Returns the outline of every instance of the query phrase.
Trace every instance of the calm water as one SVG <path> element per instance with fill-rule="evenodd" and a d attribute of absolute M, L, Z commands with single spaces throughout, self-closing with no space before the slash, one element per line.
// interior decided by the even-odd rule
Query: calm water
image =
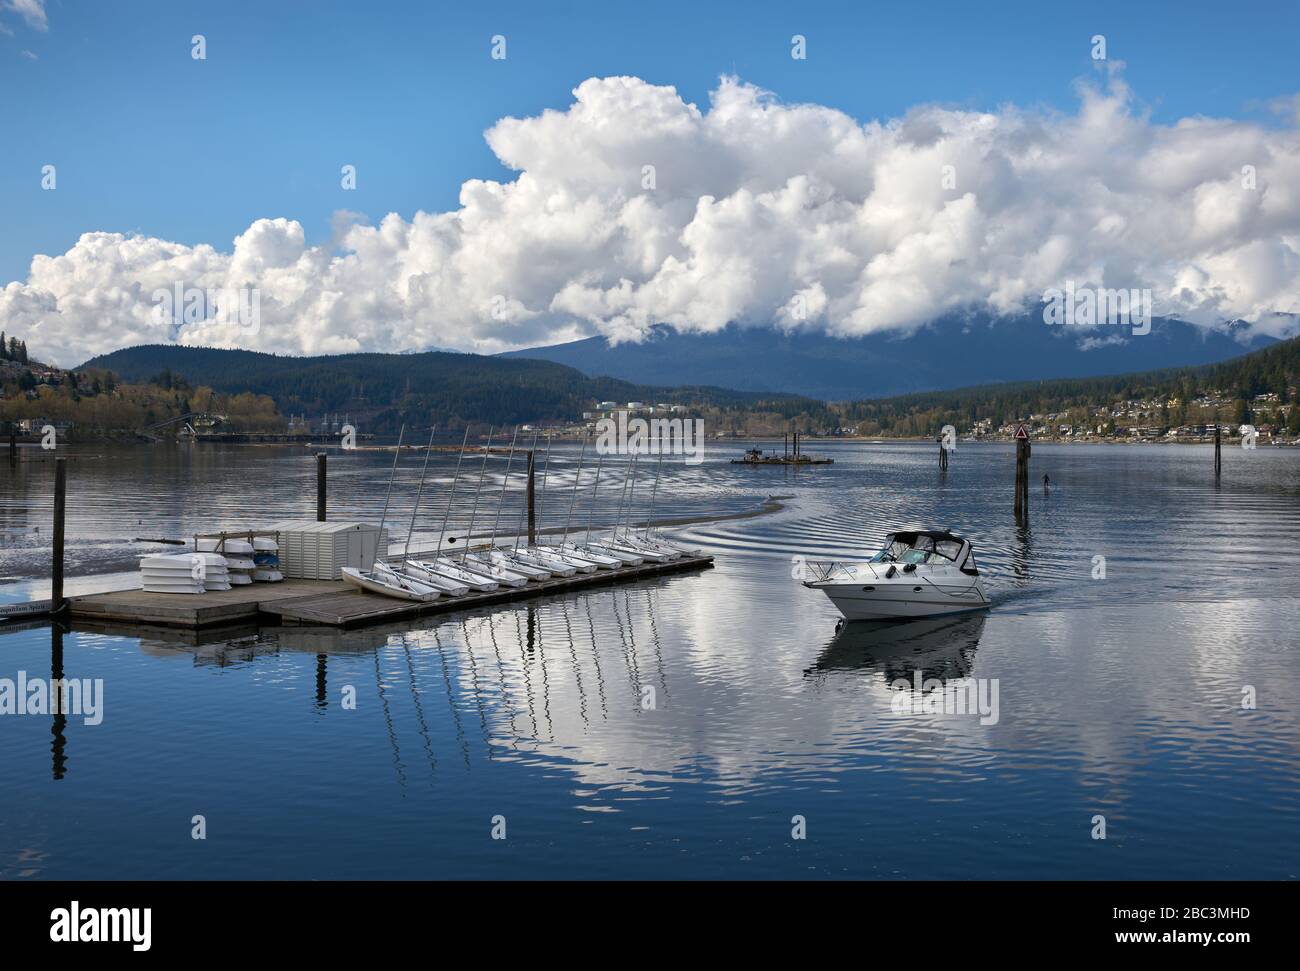
<path fill-rule="evenodd" d="M 1216 487 L 1208 448 L 1034 446 L 1033 477 L 1049 472 L 1057 490 L 1031 493 L 1032 527 L 1018 530 L 1011 519 L 1012 448 L 962 444 L 944 476 L 929 445 L 828 445 L 836 465 L 797 471 L 726 465 L 741 445 L 712 450 L 704 466 L 665 465 L 655 515 L 683 518 L 745 514 L 771 494 L 792 495 L 776 513 L 680 526 L 672 534 L 718 555 L 715 569 L 362 632 L 255 628 L 216 635 L 76 629 L 60 639 L 65 676 L 104 679 L 103 724 L 36 716 L 0 716 L 0 877 L 465 877 L 1294 878 L 1300 871 L 1300 504 L 1300 451 L 1225 449 L 1225 473 Z M 314 514 L 314 461 L 298 450 L 272 448 L 85 448 L 70 463 L 70 571 L 86 575 L 128 570 L 152 538 Z M 837 628 L 834 607 L 790 578 L 792 556 L 859 556 L 893 526 L 945 524 L 974 541 L 995 605 L 986 615 L 885 629 Z M 0 598 L 32 597 L 47 569 L 51 464 L 29 449 L 17 469 L 0 465 Z M 968 678 L 998 679 L 999 718 L 892 710 L 890 683 L 917 671 L 955 687 Z M 331 457 L 331 517 L 379 518 L 391 455 Z M 0 677 L 48 676 L 57 635 L 47 626 L 0 633 Z M 455 457 L 436 458 L 414 541 L 436 541 Z M 577 449 L 555 449 L 544 511 L 548 525 L 565 523 Z M 420 467 L 405 456 L 390 523 L 403 539 Z M 491 463 L 473 532 L 490 532 L 504 463 Z M 466 459 L 450 531 L 467 530 L 478 462 Z M 595 522 L 614 517 L 624 470 L 606 465 Z M 634 508 L 646 512 L 654 479 L 648 466 L 639 475 Z M 499 529 L 514 532 L 517 473 Z M 192 816 L 207 818 L 207 841 L 191 839 Z M 570 521 L 585 528 L 589 496 L 581 496 Z M 507 840 L 491 839 L 492 817 L 505 817 Z M 807 839 L 791 839 L 792 817 L 805 818 Z M 1106 816 L 1107 839 L 1090 838 L 1097 814 Z M 1242 710 L 1243 687 L 1254 687 L 1258 707 Z M 1092 579 L 1094 556 L 1105 556 L 1106 579 Z"/>

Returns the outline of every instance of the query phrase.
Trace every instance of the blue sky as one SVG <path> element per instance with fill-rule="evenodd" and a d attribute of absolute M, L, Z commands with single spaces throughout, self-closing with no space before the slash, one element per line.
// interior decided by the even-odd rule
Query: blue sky
<path fill-rule="evenodd" d="M 1198 114 L 1269 120 L 1265 102 L 1300 89 L 1295 43 L 1300 34 L 1300 6 L 1287 3 L 856 3 L 493 3 L 189 2 L 49 0 L 47 32 L 35 31 L 11 10 L 1 14 L 0 72 L 3 136 L 0 140 L 0 282 L 25 279 L 32 253 L 64 253 L 85 230 L 132 232 L 223 248 L 259 216 L 282 216 L 301 221 L 311 242 L 329 238 L 331 213 L 345 207 L 370 216 L 452 209 L 465 178 L 510 178 L 483 141 L 483 131 L 499 118 L 568 107 L 573 87 L 589 76 L 627 74 L 675 87 L 703 107 L 720 74 L 734 73 L 790 102 L 810 101 L 842 109 L 859 119 L 892 117 L 923 101 L 988 110 L 1007 103 L 1075 108 L 1074 81 L 1091 74 L 1088 38 L 1105 33 L 1111 58 L 1125 61 L 1127 81 L 1158 123 Z M 338 172 L 345 161 L 360 167 L 358 191 L 342 192 Z M 807 61 L 789 58 L 789 37 L 796 32 L 808 37 Z M 490 37 L 499 32 L 509 39 L 505 62 L 488 58 Z M 40 191 L 40 167 L 58 165 L 58 192 Z M 190 59 L 190 36 L 207 36 L 207 61 Z"/>

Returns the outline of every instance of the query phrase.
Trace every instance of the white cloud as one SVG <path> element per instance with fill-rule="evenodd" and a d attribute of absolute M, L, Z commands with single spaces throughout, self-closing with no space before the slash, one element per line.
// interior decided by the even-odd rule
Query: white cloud
<path fill-rule="evenodd" d="M 45 0 L 6 0 L 4 8 L 21 16 L 30 28 L 43 32 L 48 30 L 48 23 L 45 11 Z"/>
<path fill-rule="evenodd" d="M 723 78 L 705 111 L 683 101 L 673 89 L 626 77 L 591 79 L 578 86 L 568 110 L 501 120 L 486 133 L 490 148 L 519 175 L 509 184 L 474 179 L 462 185 L 458 210 L 387 217 L 373 227 L 343 212 L 327 245 L 307 246 L 298 222 L 258 219 L 225 251 L 107 233 L 88 233 L 62 256 L 34 258 L 28 278 L 0 290 L 0 327 L 27 338 L 34 352 L 66 362 L 134 343 L 172 339 L 295 353 L 447 347 L 489 352 L 600 333 L 628 341 L 660 321 L 691 331 L 717 330 L 730 322 L 820 329 L 843 335 L 910 329 L 964 307 L 1016 312 L 1062 284 L 1151 288 L 1156 314 L 1174 314 L 1207 325 L 1244 318 L 1267 330 L 1290 324 L 1275 312 L 1300 313 L 1300 134 L 1292 117 L 1272 128 L 1248 122 L 1194 117 L 1169 125 L 1152 124 L 1114 73 L 1102 89 L 1083 84 L 1074 114 L 1006 107 L 993 114 L 922 105 L 901 118 L 863 123 L 826 106 L 783 104 L 763 90 Z M 193 323 L 175 330 L 152 319 L 150 295 L 179 281 L 198 288 L 260 288 L 262 323 L 256 335 L 222 323 Z M 789 313 L 795 295 L 803 295 L 806 317 Z M 654 189 L 643 189 L 647 165 L 654 166 Z"/>

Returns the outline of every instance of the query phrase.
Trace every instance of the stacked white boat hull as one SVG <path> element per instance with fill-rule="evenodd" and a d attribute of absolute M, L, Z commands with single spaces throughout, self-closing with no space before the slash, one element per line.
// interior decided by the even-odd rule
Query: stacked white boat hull
<path fill-rule="evenodd" d="M 198 549 L 204 552 L 219 552 L 224 557 L 231 586 L 249 585 L 253 582 L 253 575 L 255 566 L 253 557 L 254 551 L 252 544 L 245 540 L 231 538 L 223 540 L 212 538 L 202 538 L 197 541 Z"/>
<path fill-rule="evenodd" d="M 268 537 L 254 537 L 253 542 L 255 570 L 253 576 L 254 580 L 258 582 L 279 582 L 283 580 L 284 576 L 280 569 L 278 545 L 275 539 Z"/>
<path fill-rule="evenodd" d="M 231 589 L 230 575 L 224 556 L 211 552 L 145 556 L 141 559 L 142 589 L 147 592 L 186 594 L 200 594 L 210 591 Z"/>

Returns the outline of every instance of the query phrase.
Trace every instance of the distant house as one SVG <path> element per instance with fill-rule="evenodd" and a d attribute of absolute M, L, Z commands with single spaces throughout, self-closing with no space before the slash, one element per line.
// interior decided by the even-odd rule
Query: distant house
<path fill-rule="evenodd" d="M 25 418 L 14 421 L 14 428 L 17 434 L 28 436 L 35 436 L 43 434 L 43 429 L 47 426 L 52 426 L 58 434 L 62 435 L 75 426 L 73 422 L 65 421 L 52 421 L 42 418 Z"/>

